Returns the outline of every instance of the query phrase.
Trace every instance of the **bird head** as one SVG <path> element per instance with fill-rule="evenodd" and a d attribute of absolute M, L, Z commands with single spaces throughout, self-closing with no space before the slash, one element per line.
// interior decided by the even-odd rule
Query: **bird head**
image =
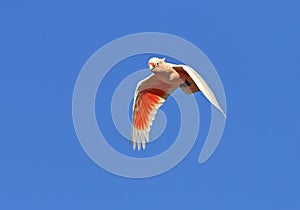
<path fill-rule="evenodd" d="M 154 57 L 150 59 L 149 58 L 148 65 L 150 70 L 152 71 L 156 68 L 160 66 L 161 64 L 165 63 L 165 58 L 159 59 L 161 58 Z"/>

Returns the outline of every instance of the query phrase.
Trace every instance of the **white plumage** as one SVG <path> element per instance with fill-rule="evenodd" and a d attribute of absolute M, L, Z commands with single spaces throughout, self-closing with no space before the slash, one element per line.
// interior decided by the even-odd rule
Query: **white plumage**
<path fill-rule="evenodd" d="M 146 142 L 149 142 L 149 137 L 150 127 L 155 117 L 155 115 L 160 106 L 164 103 L 167 97 L 179 86 L 186 94 L 190 94 L 201 91 L 206 98 L 226 117 L 226 115 L 217 100 L 213 92 L 203 78 L 192 68 L 186 65 L 177 65 L 165 62 L 165 59 L 161 59 L 154 57 L 149 60 L 148 65 L 153 74 L 138 83 L 134 96 L 131 137 L 129 142 L 133 143 L 133 149 L 138 148 L 138 150 L 146 148 Z"/>

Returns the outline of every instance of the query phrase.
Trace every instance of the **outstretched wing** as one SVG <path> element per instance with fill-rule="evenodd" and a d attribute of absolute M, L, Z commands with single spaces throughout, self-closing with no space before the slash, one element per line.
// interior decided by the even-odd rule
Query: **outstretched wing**
<path fill-rule="evenodd" d="M 213 92 L 203 78 L 192 68 L 188 66 L 184 65 L 174 65 L 173 68 L 179 74 L 181 78 L 185 83 L 181 84 L 180 86 L 183 91 L 187 94 L 190 94 L 199 91 L 201 91 L 204 95 L 210 102 L 212 104 L 223 114 L 226 119 L 226 115 L 225 113 L 219 104 Z"/>
<path fill-rule="evenodd" d="M 169 94 L 175 90 L 177 86 L 167 84 L 163 82 L 154 74 L 150 75 L 150 76 L 138 83 L 135 93 L 134 98 L 133 108 L 132 123 L 132 129 L 131 133 L 130 142 L 133 143 L 133 149 L 137 147 L 140 151 L 141 145 L 144 150 L 146 146 L 146 142 L 149 142 L 149 131 L 158 109 L 165 101 Z"/>

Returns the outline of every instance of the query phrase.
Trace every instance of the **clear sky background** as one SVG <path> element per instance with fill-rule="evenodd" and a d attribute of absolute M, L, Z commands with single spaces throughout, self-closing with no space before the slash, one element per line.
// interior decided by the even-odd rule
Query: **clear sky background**
<path fill-rule="evenodd" d="M 300 31 L 300 4 L 297 0 L 277 1 L 241 1 L 237 0 L 217 1 L 133 1 L 16 1 L 1 0 L 0 5 L 0 94 L 1 98 L 0 121 L 1 126 L 0 139 L 0 209 L 57 210 L 141 209 L 146 210 L 161 209 L 252 210 L 300 210 L 300 151 L 300 93 L 299 65 Z M 127 34 L 151 31 L 171 33 L 190 41 L 201 49 L 213 63 L 222 79 L 227 98 L 228 118 L 223 138 L 215 154 L 204 165 L 199 165 L 197 160 L 205 138 L 210 120 L 210 106 L 201 94 L 196 95 L 203 118 L 198 139 L 192 150 L 182 162 L 172 170 L 160 176 L 138 180 L 119 177 L 106 172 L 91 161 L 81 148 L 73 127 L 71 110 L 73 89 L 77 77 L 86 60 L 99 48 L 108 42 Z M 138 64 L 129 61 L 121 75 L 114 70 L 107 79 L 115 77 L 119 80 L 133 72 L 145 67 L 148 56 L 137 59 Z M 112 140 L 111 145 L 118 150 L 119 135 L 111 126 L 111 119 L 107 119 L 108 124 L 103 126 Z M 170 99 L 162 108 L 170 113 L 177 108 Z M 170 132 L 179 126 L 171 121 L 165 132 Z M 161 148 L 167 148 L 172 142 L 165 140 Z"/>

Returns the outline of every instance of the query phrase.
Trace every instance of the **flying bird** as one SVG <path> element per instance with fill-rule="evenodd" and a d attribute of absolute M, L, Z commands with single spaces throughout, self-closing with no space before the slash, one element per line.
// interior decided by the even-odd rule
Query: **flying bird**
<path fill-rule="evenodd" d="M 203 78 L 192 68 L 186 65 L 178 65 L 165 62 L 165 58 L 161 59 L 153 56 L 148 62 L 149 69 L 153 72 L 153 74 L 139 82 L 134 93 L 134 99 L 132 117 L 132 127 L 130 141 L 133 145 L 133 150 L 137 149 L 146 148 L 146 142 L 149 142 L 149 137 L 150 127 L 160 106 L 164 103 L 167 98 L 176 88 L 180 87 L 186 94 L 190 94 L 201 91 L 206 98 L 226 117 L 226 115 L 220 106 L 213 92 Z"/>

